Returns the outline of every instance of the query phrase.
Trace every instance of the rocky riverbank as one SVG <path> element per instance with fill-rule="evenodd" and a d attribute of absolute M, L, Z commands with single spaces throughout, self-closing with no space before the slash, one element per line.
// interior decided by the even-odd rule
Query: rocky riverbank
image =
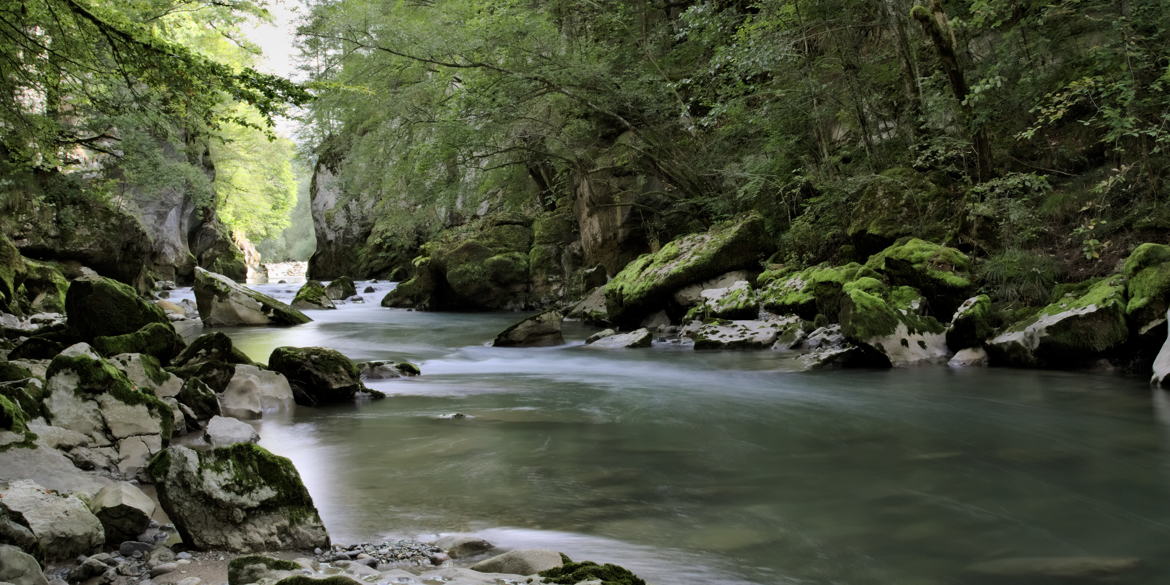
<path fill-rule="evenodd" d="M 344 546 L 333 544 L 293 463 L 256 445 L 260 437 L 247 421 L 299 406 L 316 406 L 383 397 L 363 381 L 420 375 L 417 365 L 392 360 L 358 364 L 329 348 L 279 347 L 264 365 L 253 361 L 220 332 L 193 336 L 202 327 L 276 324 L 290 327 L 310 320 L 298 310 L 219 275 L 196 268 L 195 305 L 141 297 L 135 289 L 84 269 L 70 276 L 57 267 L 23 258 L 10 247 L 0 274 L 1 311 L 0 368 L 0 582 L 24 585 L 55 583 L 211 585 L 400 582 L 404 579 L 472 585 L 519 581 L 551 569 L 550 582 L 573 583 L 599 577 L 614 583 L 640 583 L 616 568 L 572 563 L 555 551 L 500 551 L 480 540 L 456 539 L 434 543 L 403 541 Z M 338 279 L 329 286 L 325 298 L 353 297 L 353 283 Z M 272 558 L 249 555 L 266 550 Z"/>

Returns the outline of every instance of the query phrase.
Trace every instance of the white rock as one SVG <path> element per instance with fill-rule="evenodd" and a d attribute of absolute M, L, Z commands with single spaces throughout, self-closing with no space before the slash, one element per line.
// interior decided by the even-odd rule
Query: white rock
<path fill-rule="evenodd" d="M 597 339 L 586 345 L 587 348 L 610 349 L 651 347 L 653 335 L 647 328 L 642 328 L 631 332 L 618 334 L 614 334 Z"/>
<path fill-rule="evenodd" d="M 551 550 L 535 549 L 513 550 L 472 565 L 471 570 L 488 573 L 506 573 L 520 575 L 530 575 L 554 568 L 562 566 L 563 562 L 561 553 Z"/>
<path fill-rule="evenodd" d="M 233 376 L 219 398 L 220 407 L 223 414 L 232 417 L 248 419 L 261 418 L 264 414 L 291 409 L 294 402 L 292 390 L 287 378 L 282 374 L 250 365 L 237 365 Z"/>
<path fill-rule="evenodd" d="M 157 397 L 162 398 L 178 396 L 183 384 L 183 380 L 177 376 L 162 369 L 155 359 L 141 354 L 120 354 L 108 359 L 111 363 L 125 374 L 139 388 L 153 393 Z"/>
<path fill-rule="evenodd" d="M 955 368 L 978 367 L 987 367 L 989 360 L 988 354 L 984 348 L 967 348 L 959 351 L 948 361 L 948 365 Z"/>
<path fill-rule="evenodd" d="M 0 544 L 0 582 L 9 583 L 13 585 L 49 585 L 38 562 L 35 558 L 14 546 L 4 544 Z"/>
<path fill-rule="evenodd" d="M 1158 387 L 1167 387 L 1170 383 L 1170 335 L 1167 340 L 1162 346 L 1153 363 L 1151 383 Z M 1170 310 L 1167 314 L 1167 319 L 1170 319 Z"/>
<path fill-rule="evenodd" d="M 220 447 L 240 443 L 256 443 L 259 439 L 259 435 L 251 425 L 236 419 L 220 416 L 214 416 L 208 423 L 203 435 L 205 440 L 214 447 Z"/>
<path fill-rule="evenodd" d="M 682 288 L 674 294 L 674 301 L 685 308 L 696 305 L 703 301 L 703 290 L 725 289 L 740 281 L 746 281 L 750 279 L 750 275 L 745 271 L 733 271 L 710 280 Z"/>
<path fill-rule="evenodd" d="M 126 482 L 118 482 L 103 488 L 90 503 L 90 509 L 103 525 L 107 541 L 112 543 L 133 540 L 148 528 L 156 507 L 154 501 L 134 485 Z"/>
<path fill-rule="evenodd" d="M 33 481 L 19 480 L 8 483 L 7 488 L 0 488 L 0 512 L 6 513 L 10 521 L 27 529 L 27 534 L 47 559 L 70 559 L 79 555 L 89 554 L 102 545 L 105 541 L 102 525 L 81 499 L 71 495 L 65 496 L 50 492 Z"/>

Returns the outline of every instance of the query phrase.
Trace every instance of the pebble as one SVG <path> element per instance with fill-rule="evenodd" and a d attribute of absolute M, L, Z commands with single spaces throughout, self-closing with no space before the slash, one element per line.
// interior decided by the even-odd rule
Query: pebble
<path fill-rule="evenodd" d="M 188 552 L 181 552 L 176 555 L 177 559 L 184 560 L 188 560 L 192 559 L 192 555 Z"/>
<path fill-rule="evenodd" d="M 148 543 L 136 541 L 124 541 L 119 547 L 120 554 L 127 557 L 139 558 L 146 553 L 150 552 L 154 547 L 154 545 Z"/>

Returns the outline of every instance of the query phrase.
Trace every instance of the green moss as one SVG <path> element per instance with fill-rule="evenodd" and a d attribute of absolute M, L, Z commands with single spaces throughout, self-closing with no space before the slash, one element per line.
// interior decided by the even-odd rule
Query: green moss
<path fill-rule="evenodd" d="M 921 315 L 921 309 L 925 301 L 918 291 L 910 287 L 886 287 L 874 278 L 863 278 L 845 285 L 840 318 L 843 333 L 852 339 L 864 341 L 893 334 L 901 323 L 911 333 L 942 333 L 944 326 L 932 317 Z"/>
<path fill-rule="evenodd" d="M 948 328 L 946 338 L 949 349 L 956 350 L 979 346 L 994 333 L 992 324 L 993 318 L 991 298 L 986 295 L 980 295 L 967 300 L 956 312 Z"/>
<path fill-rule="evenodd" d="M 357 393 L 366 390 L 360 379 L 360 371 L 357 365 L 341 353 L 331 349 L 319 347 L 278 347 L 273 350 L 268 361 L 269 368 L 286 376 L 294 391 L 294 395 L 298 404 L 310 406 L 348 401 Z"/>
<path fill-rule="evenodd" d="M 65 299 L 69 285 L 68 281 L 56 266 L 25 259 L 21 285 L 17 295 L 27 300 L 29 312 L 52 312 L 61 313 L 65 312 Z"/>
<path fill-rule="evenodd" d="M 27 431 L 27 423 L 28 417 L 22 408 L 16 403 L 5 396 L 0 395 L 0 430 L 10 431 L 17 433 L 23 433 Z"/>
<path fill-rule="evenodd" d="M 688 235 L 669 242 L 657 252 L 643 255 L 631 262 L 605 286 L 607 308 L 611 319 L 618 323 L 638 321 L 651 309 L 656 301 L 684 286 L 711 278 L 735 269 L 755 265 L 758 254 L 763 250 L 763 222 L 759 216 L 752 214 L 714 226 L 706 232 Z"/>
<path fill-rule="evenodd" d="M 839 311 L 844 284 L 862 278 L 871 278 L 877 274 L 856 262 L 840 266 L 818 265 L 795 272 L 790 272 L 787 276 L 773 279 L 759 294 L 761 304 L 768 311 L 780 314 L 795 314 L 809 320 L 814 319 L 817 314 L 836 315 Z"/>
<path fill-rule="evenodd" d="M 1146 243 L 1139 246 L 1123 264 L 1123 273 L 1127 278 L 1127 291 L 1128 301 L 1125 311 L 1127 316 L 1137 330 L 1142 330 L 1164 318 L 1170 305 L 1170 246 Z"/>
<path fill-rule="evenodd" d="M 31 371 L 15 363 L 4 361 L 0 361 L 0 382 L 13 381 L 26 379 L 32 377 Z"/>
<path fill-rule="evenodd" d="M 268 571 L 296 571 L 302 567 L 295 562 L 258 555 L 247 555 L 232 560 L 228 567 L 228 585 L 244 585 L 255 582 L 258 573 Z"/>
<path fill-rule="evenodd" d="M 600 581 L 601 585 L 645 585 L 645 581 L 638 577 L 628 570 L 617 565 L 609 564 L 600 565 L 588 561 L 576 563 L 566 560 L 562 566 L 541 572 L 540 576 L 544 578 L 546 582 L 565 585 L 573 585 L 586 581 Z"/>
<path fill-rule="evenodd" d="M 1067 293 L 1060 299 L 1044 308 L 1039 312 L 1043 315 L 1053 315 L 1071 310 L 1084 308 L 1092 306 L 1099 307 L 1117 306 L 1124 307 L 1125 291 L 1125 278 L 1118 276 L 1097 280 L 1082 289 L 1071 293 Z"/>
<path fill-rule="evenodd" d="M 534 243 L 539 245 L 558 244 L 566 244 L 573 241 L 576 237 L 577 227 L 577 222 L 575 217 L 569 213 L 559 210 L 538 216 L 533 223 L 533 235 Z"/>
<path fill-rule="evenodd" d="M 905 284 L 925 290 L 932 287 L 955 289 L 967 289 L 972 286 L 971 273 L 972 264 L 969 257 L 956 249 L 914 238 L 899 242 L 870 257 L 866 264 L 867 267 L 887 275 L 899 284 Z"/>
<path fill-rule="evenodd" d="M 273 496 L 265 500 L 265 508 L 285 508 L 288 514 L 299 515 L 306 511 L 316 514 L 311 498 L 291 460 L 278 456 L 255 444 L 239 443 L 226 447 L 198 452 L 201 466 L 226 475 L 231 480 L 224 488 L 242 494 L 269 489 L 275 492 Z"/>
<path fill-rule="evenodd" d="M 254 365 L 253 361 L 245 354 L 236 347 L 228 336 L 221 332 L 213 332 L 201 335 L 193 341 L 173 360 L 174 365 L 178 367 L 210 362 L 220 362 L 232 364 L 239 364 Z"/>
<path fill-rule="evenodd" d="M 325 287 L 320 281 L 310 280 L 299 289 L 292 303 L 293 308 L 307 308 L 312 309 L 316 308 L 331 309 L 335 308 Z"/>
<path fill-rule="evenodd" d="M 216 393 L 201 379 L 193 377 L 185 381 L 179 393 L 176 397 L 179 403 L 189 407 L 198 420 L 206 420 L 221 413 Z"/>
<path fill-rule="evenodd" d="M 421 375 L 421 370 L 419 366 L 410 362 L 398 362 L 394 367 L 398 372 L 405 376 L 416 376 Z"/>
<path fill-rule="evenodd" d="M 182 339 L 169 324 L 151 323 L 135 332 L 127 334 L 114 336 L 99 336 L 93 339 L 93 347 L 100 353 L 106 356 L 110 356 L 127 353 L 145 354 L 157 358 L 160 362 L 167 363 L 184 349 L 185 345 Z"/>
<path fill-rule="evenodd" d="M 332 281 L 325 289 L 329 299 L 334 300 L 341 300 L 349 298 L 357 294 L 356 287 L 352 278 L 345 276 L 340 276 Z"/>
<path fill-rule="evenodd" d="M 1054 302 L 1010 326 L 1009 332 L 1024 331 L 1043 321 L 1043 335 L 1034 355 L 1023 361 L 1047 366 L 1070 367 L 1084 366 L 1083 360 L 1099 356 L 1122 346 L 1129 337 L 1129 332 L 1125 319 L 1125 280 L 1121 275 L 1098 279 L 1064 288 L 1065 294 Z"/>
<path fill-rule="evenodd" d="M 757 317 L 759 312 L 759 302 L 756 292 L 749 286 L 740 286 L 731 288 L 724 296 L 704 304 L 709 306 L 711 316 L 730 319 L 753 319 Z"/>

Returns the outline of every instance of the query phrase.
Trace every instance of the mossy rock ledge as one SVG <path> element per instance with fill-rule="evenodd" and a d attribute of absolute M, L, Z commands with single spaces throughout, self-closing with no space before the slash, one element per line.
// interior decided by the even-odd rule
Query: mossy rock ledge
<path fill-rule="evenodd" d="M 266 325 L 296 325 L 310 322 L 311 319 L 298 310 L 280 301 L 239 284 L 227 277 L 196 267 L 194 291 L 199 312 L 205 325 L 209 327 Z"/>
<path fill-rule="evenodd" d="M 848 340 L 867 347 L 885 356 L 893 367 L 944 361 L 948 354 L 943 325 L 924 312 L 926 301 L 916 289 L 905 286 L 890 287 L 873 278 L 865 277 L 844 285 L 839 318 L 842 332 Z"/>
<path fill-rule="evenodd" d="M 865 266 L 883 275 L 889 284 L 913 287 L 921 292 L 931 303 L 939 314 L 950 315 L 974 290 L 971 259 L 959 250 L 917 238 L 910 238 L 901 240 L 869 258 Z"/>
<path fill-rule="evenodd" d="M 1099 280 L 1083 283 L 1061 299 L 1041 309 L 1029 317 L 1017 322 L 986 343 L 986 347 L 993 365 L 1076 369 L 1090 365 L 1093 360 L 1108 357 L 1126 343 L 1129 333 L 1125 317 L 1125 279 L 1119 275 Z"/>
<path fill-rule="evenodd" d="M 757 215 L 751 214 L 716 226 L 705 232 L 687 235 L 670 242 L 654 253 L 645 254 L 630 263 L 605 286 L 606 307 L 610 321 L 624 327 L 636 327 L 645 317 L 658 310 L 678 290 L 688 285 L 706 280 L 737 269 L 755 266 L 759 258 L 766 250 L 762 219 Z"/>
<path fill-rule="evenodd" d="M 160 453 L 150 462 L 147 471 L 157 486 L 160 501 L 186 544 L 198 549 L 221 549 L 245 552 L 268 550 L 304 550 L 329 547 L 329 538 L 310 496 L 290 460 L 277 456 L 254 444 L 237 444 L 232 446 L 197 452 L 185 447 L 172 447 Z"/>

